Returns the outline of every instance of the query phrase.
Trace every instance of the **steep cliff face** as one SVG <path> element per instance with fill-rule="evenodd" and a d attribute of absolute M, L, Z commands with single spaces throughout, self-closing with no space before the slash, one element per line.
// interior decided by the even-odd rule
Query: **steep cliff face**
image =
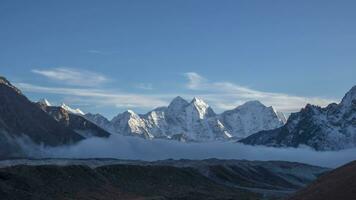
<path fill-rule="evenodd" d="M 41 102 L 38 102 L 38 104 L 42 110 L 43 110 L 56 120 L 64 126 L 69 128 L 73 130 L 77 133 L 86 138 L 95 136 L 96 137 L 109 137 L 110 133 L 106 131 L 105 130 L 94 123 L 88 120 L 83 116 L 85 115 L 77 114 L 73 113 L 69 111 L 61 106 L 60 107 L 54 106 L 48 106 Z"/>
<path fill-rule="evenodd" d="M 12 139 L 19 137 L 23 137 L 29 139 L 35 143 L 51 146 L 55 146 L 74 143 L 83 139 L 84 138 L 72 130 L 62 125 L 48 115 L 34 103 L 28 100 L 21 92 L 21 91 L 14 86 L 8 81 L 2 77 L 0 79 L 0 131 L 4 138 L 9 137 Z M 6 137 L 3 135 L 6 134 Z"/>
<path fill-rule="evenodd" d="M 263 145 L 280 147 L 287 146 L 296 147 L 300 145 L 306 145 L 312 147 L 317 150 L 336 150 L 356 147 L 356 85 L 344 96 L 340 104 L 333 103 L 324 108 L 308 104 L 308 105 L 299 112 L 291 114 L 286 124 L 280 128 L 268 131 L 263 131 L 241 140 L 242 143 L 254 145 Z"/>

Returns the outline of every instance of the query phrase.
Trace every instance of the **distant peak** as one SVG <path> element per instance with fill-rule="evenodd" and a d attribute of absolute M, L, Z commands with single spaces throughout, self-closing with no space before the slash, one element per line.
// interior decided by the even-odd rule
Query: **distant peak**
<path fill-rule="evenodd" d="M 173 102 L 187 102 L 185 99 L 180 96 L 175 97 L 172 101 Z"/>
<path fill-rule="evenodd" d="M 74 109 L 68 106 L 64 103 L 62 103 L 60 107 L 73 114 L 84 115 L 85 115 L 85 113 L 79 109 L 77 108 L 78 109 Z"/>
<path fill-rule="evenodd" d="M 174 98 L 171 102 L 169 106 L 170 107 L 183 107 L 189 104 L 186 100 L 179 96 L 178 96 Z"/>
<path fill-rule="evenodd" d="M 241 105 L 240 107 L 244 107 L 257 106 L 261 106 L 265 107 L 266 106 L 259 101 L 257 100 L 251 100 L 253 101 L 248 101 Z"/>
<path fill-rule="evenodd" d="M 199 105 L 204 106 L 208 106 L 208 105 L 203 99 L 196 97 L 194 97 L 191 102 L 191 103 L 195 104 L 199 106 Z"/>
<path fill-rule="evenodd" d="M 354 86 L 346 93 L 341 102 L 341 104 L 346 105 L 351 105 L 354 100 L 356 100 L 356 85 Z"/>
<path fill-rule="evenodd" d="M 37 102 L 39 103 L 46 106 L 51 106 L 51 104 L 47 99 L 43 98 L 44 99 L 41 99 Z"/>
<path fill-rule="evenodd" d="M 126 112 L 130 114 L 137 114 L 132 110 L 128 109 Z"/>

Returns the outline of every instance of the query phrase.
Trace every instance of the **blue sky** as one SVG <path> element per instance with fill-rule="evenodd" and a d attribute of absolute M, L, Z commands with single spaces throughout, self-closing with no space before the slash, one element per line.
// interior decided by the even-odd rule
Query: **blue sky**
<path fill-rule="evenodd" d="M 144 112 L 154 107 L 167 104 L 175 96 L 180 95 L 188 99 L 194 96 L 202 97 L 218 112 L 234 107 L 248 100 L 257 99 L 287 113 L 297 110 L 307 102 L 323 105 L 332 101 L 338 101 L 356 82 L 356 21 L 356 1 L 264 1 L 258 0 L 238 1 L 232 0 L 218 1 L 200 0 L 186 1 L 143 1 L 128 0 L 124 1 L 66 1 L 11 1 L 1 0 L 0 5 L 0 73 L 21 88 L 32 101 L 44 97 L 55 103 L 63 102 L 88 112 L 99 112 L 111 117 L 124 110 L 129 109 Z"/>

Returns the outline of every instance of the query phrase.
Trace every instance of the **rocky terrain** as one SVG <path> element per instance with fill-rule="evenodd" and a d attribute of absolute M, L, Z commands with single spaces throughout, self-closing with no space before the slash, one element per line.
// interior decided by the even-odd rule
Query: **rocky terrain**
<path fill-rule="evenodd" d="M 83 139 L 83 137 L 71 129 L 62 125 L 55 120 L 42 110 L 34 103 L 28 100 L 20 91 L 4 78 L 0 76 L 0 145 L 1 143 L 0 157 L 7 157 L 22 154 L 19 151 L 17 139 L 20 138 L 24 141 L 27 141 L 50 146 L 55 146 L 75 143 Z"/>
<path fill-rule="evenodd" d="M 356 161 L 354 161 L 327 173 L 326 173 L 305 188 L 299 191 L 291 197 L 287 199 L 290 200 L 349 200 L 354 200 L 356 197 Z"/>
<path fill-rule="evenodd" d="M 6 160 L 0 161 L 0 196 L 4 199 L 262 199 L 271 199 L 282 198 L 303 187 L 328 170 L 328 169 L 297 163 L 283 162 L 269 162 L 211 159 L 198 161 L 194 160 L 167 160 L 151 162 L 104 159 L 71 160 L 65 159 L 49 159 L 35 160 L 22 159 L 18 160 Z"/>
<path fill-rule="evenodd" d="M 106 131 L 102 128 L 90 121 L 85 118 L 82 114 L 85 114 L 78 110 L 72 109 L 64 104 L 60 106 L 51 106 L 49 102 L 45 99 L 44 100 L 37 103 L 41 109 L 47 113 L 57 121 L 66 127 L 67 127 L 73 130 L 80 135 L 86 138 L 95 136 L 98 137 L 109 137 L 110 133 Z"/>
<path fill-rule="evenodd" d="M 245 144 L 256 145 L 262 145 L 278 147 L 297 147 L 301 145 L 309 146 L 317 150 L 337 150 L 356 147 L 356 86 L 349 90 L 339 104 L 333 103 L 324 108 L 308 104 L 308 105 L 299 112 L 295 113 L 292 113 L 285 125 L 277 129 L 262 131 L 252 135 L 240 141 Z"/>

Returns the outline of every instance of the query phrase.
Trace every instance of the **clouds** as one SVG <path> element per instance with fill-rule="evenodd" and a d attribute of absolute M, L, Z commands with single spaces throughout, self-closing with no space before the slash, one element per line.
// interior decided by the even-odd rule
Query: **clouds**
<path fill-rule="evenodd" d="M 183 143 L 174 141 L 160 140 L 147 140 L 135 137 L 123 136 L 116 134 L 106 138 L 89 138 L 75 145 L 67 147 L 47 148 L 42 149 L 41 153 L 35 152 L 32 156 L 41 155 L 45 157 L 85 158 L 108 158 L 149 160 L 176 159 L 205 159 L 209 158 L 230 159 L 265 160 L 282 160 L 286 161 L 299 162 L 328 167 L 337 167 L 355 159 L 356 149 L 350 149 L 338 151 L 319 152 L 306 147 L 300 148 L 278 148 L 259 146 L 252 146 L 231 142 L 190 143 Z"/>
<path fill-rule="evenodd" d="M 186 86 L 188 87 L 186 88 L 192 89 L 192 90 L 205 88 L 206 84 L 205 86 L 205 80 L 206 82 L 205 78 L 204 78 L 198 74 L 194 72 L 188 72 L 186 73 L 185 74 L 186 78 L 187 76 L 188 81 Z"/>
<path fill-rule="evenodd" d="M 189 72 L 184 74 L 187 79 L 186 88 L 194 91 L 202 94 L 198 95 L 208 100 L 210 104 L 220 108 L 221 109 L 232 109 L 243 102 L 251 100 L 258 100 L 267 105 L 272 106 L 281 111 L 286 112 L 294 112 L 305 106 L 308 103 L 317 105 L 324 106 L 332 102 L 334 100 L 315 97 L 304 97 L 292 95 L 281 93 L 265 92 L 256 90 L 229 82 L 211 82 L 197 73 L 193 72 Z"/>
<path fill-rule="evenodd" d="M 103 75 L 99 74 L 98 73 L 85 70 L 80 70 L 71 68 L 59 67 L 60 68 L 44 69 L 33 69 L 32 71 L 33 73 L 41 75 L 51 80 L 58 81 L 62 83 L 77 86 L 96 86 L 105 83 L 109 81 L 109 79 Z"/>
<path fill-rule="evenodd" d="M 48 87 L 40 86 L 24 83 L 18 83 L 15 85 L 23 90 L 29 92 L 43 93 L 52 94 L 57 94 L 67 96 L 72 96 L 71 103 L 84 104 L 90 104 L 93 106 L 109 106 L 123 108 L 139 107 L 140 108 L 151 108 L 156 107 L 167 104 L 167 102 L 163 100 L 162 96 L 148 95 L 143 95 L 131 93 L 127 93 L 118 91 L 113 91 L 101 89 L 83 88 L 52 87 Z"/>
<path fill-rule="evenodd" d="M 15 84 L 22 90 L 26 92 L 37 93 L 41 93 L 45 98 L 49 94 L 58 95 L 57 100 L 65 101 L 68 104 L 84 105 L 90 113 L 90 108 L 96 108 L 106 107 L 110 109 L 114 108 L 125 109 L 135 109 L 147 111 L 159 106 L 167 106 L 172 99 L 177 96 L 182 96 L 188 100 L 196 96 L 200 97 L 207 101 L 215 111 L 220 112 L 237 107 L 247 101 L 252 100 L 258 100 L 268 106 L 272 106 L 278 110 L 286 113 L 295 112 L 302 108 L 308 103 L 324 106 L 333 101 L 333 100 L 315 97 L 305 97 L 286 94 L 261 91 L 242 86 L 234 83 L 221 81 L 215 82 L 211 81 L 195 72 L 190 72 L 183 74 L 186 78 L 183 90 L 177 93 L 178 87 L 172 87 L 168 93 L 160 91 L 160 87 L 154 88 L 152 83 L 128 83 L 125 91 L 115 87 L 115 90 L 109 89 L 111 84 L 103 84 L 112 82 L 109 78 L 98 73 L 89 71 L 67 68 L 53 68 L 44 70 L 33 69 L 32 72 L 62 84 L 59 86 L 49 86 L 37 85 L 26 83 L 19 83 Z M 132 90 L 128 93 L 128 85 L 132 85 Z"/>

